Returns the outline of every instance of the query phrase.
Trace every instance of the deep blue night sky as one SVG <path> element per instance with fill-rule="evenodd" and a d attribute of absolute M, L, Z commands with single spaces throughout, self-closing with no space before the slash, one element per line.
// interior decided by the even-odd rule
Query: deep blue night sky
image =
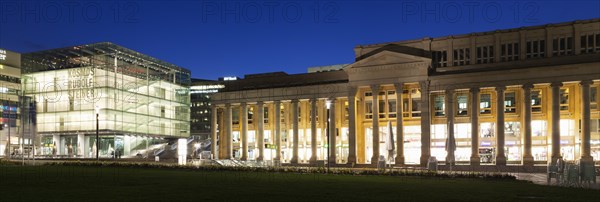
<path fill-rule="evenodd" d="M 347 63 L 354 61 L 353 48 L 357 45 L 423 38 L 561 22 L 585 19 L 600 18 L 600 1 L 426 1 L 314 1 L 308 0 L 286 1 L 183 1 L 152 0 L 148 1 L 26 1 L 0 0 L 0 48 L 21 52 L 27 52 L 104 41 L 109 41 L 192 70 L 193 77 L 211 79 L 224 76 L 242 76 L 246 74 L 276 71 L 285 71 L 289 73 L 304 73 L 308 67 Z"/>

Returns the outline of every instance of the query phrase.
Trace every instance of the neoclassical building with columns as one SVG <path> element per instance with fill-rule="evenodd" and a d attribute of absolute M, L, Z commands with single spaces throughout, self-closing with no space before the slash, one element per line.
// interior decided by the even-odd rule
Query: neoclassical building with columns
<path fill-rule="evenodd" d="M 381 154 L 397 165 L 426 165 L 431 156 L 442 162 L 460 165 L 510 165 L 529 166 L 554 162 L 559 158 L 569 161 L 596 162 L 600 159 L 600 110 L 598 106 L 600 82 L 600 19 L 588 20 L 434 38 L 429 38 L 360 46 L 355 47 L 355 62 L 346 66 L 342 70 L 300 74 L 288 74 L 281 72 L 247 75 L 244 79 L 228 82 L 223 90 L 212 97 L 212 151 L 215 158 L 264 161 L 277 161 L 292 165 L 315 165 L 322 161 L 337 166 L 376 165 Z M 388 148 L 389 135 L 393 135 L 394 149 Z"/>

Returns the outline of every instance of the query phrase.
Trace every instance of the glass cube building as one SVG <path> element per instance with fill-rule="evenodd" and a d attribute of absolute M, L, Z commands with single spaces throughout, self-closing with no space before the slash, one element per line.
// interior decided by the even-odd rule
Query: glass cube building
<path fill-rule="evenodd" d="M 138 156 L 146 152 L 153 143 L 166 139 L 185 138 L 190 137 L 190 102 L 189 97 L 190 71 L 172 64 L 153 58 L 109 42 L 105 42 L 22 54 L 22 83 L 24 95 L 34 100 L 37 111 L 37 132 L 41 147 L 37 154 L 50 156 L 91 158 L 95 157 Z M 96 141 L 96 131 L 100 135 Z M 98 147 L 99 153 L 95 154 Z"/>

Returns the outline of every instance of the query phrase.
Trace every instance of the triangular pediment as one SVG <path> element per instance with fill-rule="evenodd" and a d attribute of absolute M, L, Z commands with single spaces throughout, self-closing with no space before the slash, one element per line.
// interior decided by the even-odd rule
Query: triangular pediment
<path fill-rule="evenodd" d="M 419 80 L 428 75 L 428 68 L 431 62 L 430 55 L 427 51 L 415 48 L 395 45 L 387 45 L 383 47 L 362 55 L 356 59 L 357 61 L 345 67 L 344 69 L 348 74 L 350 82 L 360 82 L 365 81 L 365 83 L 373 82 L 376 83 L 387 83 L 395 81 L 399 79 L 406 80 Z"/>
<path fill-rule="evenodd" d="M 355 68 L 373 66 L 399 64 L 417 63 L 429 61 L 431 59 L 427 58 L 401 53 L 389 51 L 382 51 L 362 60 L 358 61 L 351 65 L 351 68 Z"/>

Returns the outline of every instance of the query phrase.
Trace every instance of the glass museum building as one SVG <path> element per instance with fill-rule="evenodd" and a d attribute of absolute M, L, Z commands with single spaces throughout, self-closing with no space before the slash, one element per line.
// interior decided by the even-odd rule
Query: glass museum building
<path fill-rule="evenodd" d="M 600 109 L 598 105 L 600 84 L 600 19 L 587 20 L 433 38 L 425 38 L 387 43 L 355 46 L 355 62 L 337 70 L 297 74 L 288 74 L 281 72 L 247 75 L 242 79 L 231 82 L 212 96 L 211 132 L 215 157 L 228 159 L 277 161 L 291 165 L 312 165 L 324 161 L 340 166 L 374 166 L 382 155 L 397 165 L 425 165 L 433 157 L 443 163 L 460 165 L 529 166 L 554 162 L 559 158 L 571 161 L 598 162 L 600 158 Z"/>
<path fill-rule="evenodd" d="M 22 68 L 21 83 L 23 96 L 31 98 L 35 106 L 37 119 L 36 126 L 36 155 L 72 158 L 93 158 L 97 155 L 101 158 L 120 156 L 127 157 L 135 156 L 146 151 L 150 145 L 159 140 L 185 138 L 190 137 L 190 97 L 189 93 L 190 71 L 185 69 L 109 42 L 97 43 L 22 54 L 21 63 Z"/>

